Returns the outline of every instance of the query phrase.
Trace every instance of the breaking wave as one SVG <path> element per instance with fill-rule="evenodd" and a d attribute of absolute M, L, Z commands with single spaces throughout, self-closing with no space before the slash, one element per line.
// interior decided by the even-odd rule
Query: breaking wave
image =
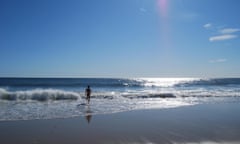
<path fill-rule="evenodd" d="M 75 92 L 70 92 L 61 90 L 51 89 L 36 89 L 32 90 L 20 91 L 11 92 L 6 90 L 2 88 L 0 88 L 0 98 L 3 100 L 33 100 L 40 101 L 57 100 L 76 100 L 80 98 L 80 94 Z"/>
<path fill-rule="evenodd" d="M 221 89 L 223 88 L 215 89 L 205 89 L 201 88 L 199 89 L 195 88 L 197 89 L 186 89 L 188 90 L 182 89 L 171 89 L 167 91 L 156 90 L 144 91 L 137 91 L 139 90 L 131 91 L 122 91 L 124 92 L 116 91 L 98 91 L 100 92 L 95 91 L 91 96 L 91 99 L 106 99 L 110 100 L 115 99 L 120 99 L 124 98 L 131 99 L 148 99 L 163 98 L 161 99 L 168 98 L 183 98 L 192 97 L 196 98 L 217 97 L 239 97 L 240 99 L 240 90 L 239 88 L 235 88 Z M 0 100 L 15 101 L 28 101 L 28 100 L 44 102 L 47 101 L 73 100 L 84 99 L 85 99 L 84 92 L 73 91 L 69 91 L 58 89 L 34 89 L 30 90 L 10 91 L 3 88 L 0 88 Z"/>

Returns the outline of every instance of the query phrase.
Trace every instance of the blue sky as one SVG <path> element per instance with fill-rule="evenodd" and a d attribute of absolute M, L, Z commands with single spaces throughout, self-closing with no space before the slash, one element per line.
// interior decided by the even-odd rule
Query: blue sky
<path fill-rule="evenodd" d="M 35 0 L 0 0 L 0 77 L 240 77 L 240 38 L 239 0 L 100 0 L 43 0 L 39 1 Z"/>

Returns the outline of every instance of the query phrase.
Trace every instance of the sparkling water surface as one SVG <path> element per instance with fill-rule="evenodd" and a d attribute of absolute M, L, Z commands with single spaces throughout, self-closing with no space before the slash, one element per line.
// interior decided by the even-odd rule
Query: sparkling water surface
<path fill-rule="evenodd" d="M 204 103 L 218 103 L 239 102 L 240 98 L 240 79 L 236 78 L 209 79 L 191 78 L 134 78 L 128 79 L 104 78 L 0 78 L 0 121 L 17 120 L 46 119 L 57 118 L 65 118 L 90 114 L 107 114 L 132 110 L 149 109 L 155 109 L 174 108 L 184 106 L 194 105 Z M 92 90 L 91 101 L 89 105 L 86 105 L 84 90 L 89 84 Z"/>

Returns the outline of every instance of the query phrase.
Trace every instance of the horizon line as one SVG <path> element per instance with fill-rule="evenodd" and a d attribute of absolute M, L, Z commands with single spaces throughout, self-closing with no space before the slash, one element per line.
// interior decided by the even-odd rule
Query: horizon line
<path fill-rule="evenodd" d="M 100 79 L 136 79 L 141 78 L 139 79 L 144 78 L 190 78 L 195 79 L 193 78 L 198 79 L 196 78 L 201 79 L 216 79 L 221 78 L 219 79 L 230 78 L 240 78 L 240 77 L 225 77 L 227 76 L 223 77 L 180 77 L 182 76 L 176 77 L 164 77 L 166 76 L 162 77 L 94 77 L 88 76 L 90 77 L 83 76 L 79 76 L 75 77 L 71 76 L 61 76 L 59 77 L 55 76 L 57 77 L 52 76 L 54 77 L 48 76 L 0 76 L 0 80 L 2 78 L 7 78 L 14 79 L 12 78 L 17 78 L 21 79 L 20 78 L 24 79 L 24 78 L 28 79 L 26 78 L 32 79 L 30 78 L 42 79 L 40 78 L 44 79 L 51 78 L 62 79 L 60 78 L 65 79 L 69 78 L 71 79 L 80 78 L 78 79 L 85 78 Z"/>

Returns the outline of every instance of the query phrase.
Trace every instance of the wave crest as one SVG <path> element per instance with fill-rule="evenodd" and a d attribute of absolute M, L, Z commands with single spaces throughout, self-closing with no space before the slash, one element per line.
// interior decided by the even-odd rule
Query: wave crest
<path fill-rule="evenodd" d="M 79 93 L 66 91 L 54 89 L 38 89 L 22 91 L 10 92 L 4 89 L 0 88 L 0 99 L 7 100 L 35 100 L 40 101 L 57 100 L 76 100 L 81 97 Z"/>

